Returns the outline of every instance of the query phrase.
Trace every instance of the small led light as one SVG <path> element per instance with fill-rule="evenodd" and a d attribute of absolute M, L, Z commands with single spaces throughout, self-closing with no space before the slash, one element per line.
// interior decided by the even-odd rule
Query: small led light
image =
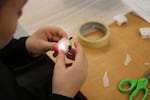
<path fill-rule="evenodd" d="M 72 38 L 67 39 L 69 38 L 63 38 L 59 41 L 58 42 L 58 50 L 63 50 L 66 54 L 69 50 L 70 48 L 71 50 L 71 41 L 70 41 Z"/>
<path fill-rule="evenodd" d="M 67 48 L 64 43 L 59 43 L 58 45 L 58 49 L 61 50 L 66 51 Z"/>

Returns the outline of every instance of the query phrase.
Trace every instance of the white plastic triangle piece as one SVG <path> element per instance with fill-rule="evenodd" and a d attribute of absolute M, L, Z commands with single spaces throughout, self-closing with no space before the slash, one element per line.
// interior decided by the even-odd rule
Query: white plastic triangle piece
<path fill-rule="evenodd" d="M 104 87 L 109 87 L 110 86 L 109 81 L 108 75 L 107 72 L 105 72 L 103 78 L 103 83 Z"/>
<path fill-rule="evenodd" d="M 126 66 L 128 66 L 131 61 L 132 60 L 130 55 L 128 54 L 127 53 L 124 64 Z"/>

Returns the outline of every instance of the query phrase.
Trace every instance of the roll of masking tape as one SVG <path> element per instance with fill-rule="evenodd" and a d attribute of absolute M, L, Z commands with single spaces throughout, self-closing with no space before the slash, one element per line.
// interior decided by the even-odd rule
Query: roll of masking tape
<path fill-rule="evenodd" d="M 77 32 L 77 36 L 78 40 L 80 43 L 82 45 L 86 47 L 93 48 L 99 48 L 104 46 L 108 43 L 110 34 L 109 31 L 108 27 L 105 25 L 101 23 L 97 22 L 94 22 L 90 21 L 92 22 L 87 22 L 83 24 L 78 28 Z M 98 39 L 89 39 L 84 36 L 87 35 L 93 32 L 94 32 L 96 31 L 100 31 L 104 33 L 104 36 Z"/>

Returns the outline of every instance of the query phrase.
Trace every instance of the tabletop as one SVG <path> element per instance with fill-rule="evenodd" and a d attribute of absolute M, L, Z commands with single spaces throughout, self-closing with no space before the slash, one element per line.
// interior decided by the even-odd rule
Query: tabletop
<path fill-rule="evenodd" d="M 124 79 L 137 79 L 144 76 L 144 75 L 150 68 L 150 66 L 145 65 L 144 63 L 150 62 L 150 39 L 142 39 L 139 32 L 139 28 L 144 27 L 150 27 L 150 24 L 145 21 L 132 13 L 130 13 L 126 15 L 128 19 L 127 23 L 121 26 L 116 25 L 118 24 L 112 23 L 112 24 L 108 26 L 110 30 L 110 38 L 109 43 L 107 46 L 97 49 L 88 48 L 84 48 L 86 54 L 88 58 L 89 64 L 88 76 L 87 80 L 81 89 L 82 93 L 89 99 L 87 100 L 113 100 L 111 99 L 118 100 L 128 100 L 130 93 L 121 93 L 117 88 L 119 82 Z M 105 72 L 109 73 L 108 74 L 109 81 L 110 86 L 108 87 L 104 87 L 103 84 L 103 77 Z M 127 54 L 129 54 L 132 60 L 131 61 L 127 66 L 124 65 L 125 59 Z M 137 100 L 140 99 L 143 94 L 141 91 L 137 96 Z M 148 98 L 149 100 L 150 98 L 150 92 Z M 150 90 L 150 85 L 148 87 Z"/>
<path fill-rule="evenodd" d="M 143 63 L 149 63 L 150 61 L 150 39 L 142 39 L 139 32 L 139 28 L 144 27 L 150 27 L 150 24 L 145 21 L 132 13 L 130 13 L 126 15 L 128 19 L 127 23 L 121 26 L 116 25 L 118 24 L 113 23 L 108 26 L 110 30 L 110 37 L 108 45 L 98 49 L 88 48 L 84 47 L 85 52 L 88 59 L 88 66 L 89 64 L 88 75 L 87 80 L 83 86 L 82 85 L 81 91 L 87 98 L 89 100 L 113 100 L 111 99 L 118 100 L 128 100 L 130 95 L 130 93 L 124 93 L 120 92 L 117 88 L 118 84 L 121 80 L 128 79 L 137 79 L 143 77 L 146 72 L 150 69 L 150 65 L 146 65 Z M 110 86 L 108 87 L 104 87 L 103 84 L 103 77 L 105 72 L 109 73 L 108 74 L 109 81 Z M 129 54 L 132 60 L 131 61 L 128 66 L 124 66 L 125 59 L 127 54 Z M 140 92 L 137 97 L 137 100 L 140 100 L 141 96 L 143 96 L 143 92 Z M 148 99 L 150 99 L 150 91 L 149 94 Z M 148 85 L 149 90 L 150 89 L 150 85 Z M 51 56 L 49 53 L 47 54 Z"/>

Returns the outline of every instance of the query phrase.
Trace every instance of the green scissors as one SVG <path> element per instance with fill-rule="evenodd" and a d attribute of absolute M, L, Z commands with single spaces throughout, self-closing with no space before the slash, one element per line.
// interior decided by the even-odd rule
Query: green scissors
<path fill-rule="evenodd" d="M 144 97 L 143 95 L 142 100 L 146 100 L 146 99 L 148 96 L 148 82 L 150 79 L 150 73 L 149 71 L 147 75 L 146 73 L 146 76 L 137 80 L 133 80 L 127 79 L 128 80 L 123 80 L 119 83 L 118 88 L 121 92 L 129 92 L 133 90 L 134 88 L 134 90 L 131 94 L 129 98 L 129 100 L 133 100 L 136 95 L 141 91 L 144 91 Z M 126 85 L 124 84 L 129 84 L 130 85 L 129 88 L 125 89 L 124 90 L 123 85 Z"/>

